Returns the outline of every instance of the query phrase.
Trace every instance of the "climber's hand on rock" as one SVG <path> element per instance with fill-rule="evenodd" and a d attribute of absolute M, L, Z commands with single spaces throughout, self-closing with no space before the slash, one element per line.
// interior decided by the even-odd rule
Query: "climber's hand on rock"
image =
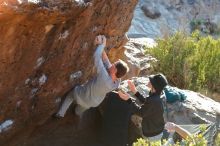
<path fill-rule="evenodd" d="M 101 35 L 97 35 L 99 36 L 96 36 L 94 43 L 95 45 L 99 45 L 103 44 L 103 39 Z"/>

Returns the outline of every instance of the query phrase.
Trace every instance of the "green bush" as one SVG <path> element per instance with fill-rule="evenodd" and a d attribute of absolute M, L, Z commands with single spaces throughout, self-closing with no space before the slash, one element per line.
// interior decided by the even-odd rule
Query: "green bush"
<path fill-rule="evenodd" d="M 206 146 L 207 144 L 207 142 L 204 137 L 200 134 L 201 135 L 193 135 L 192 138 L 188 138 L 179 143 L 179 142 L 175 144 L 172 144 L 172 146 Z M 162 146 L 161 142 L 159 141 L 154 142 L 150 142 L 141 138 L 142 139 L 138 139 L 137 142 L 133 143 L 133 146 Z M 171 146 L 171 144 L 166 144 L 169 146 Z M 166 142 L 167 141 L 162 142 L 165 144 Z"/>
<path fill-rule="evenodd" d="M 153 48 L 146 48 L 146 53 L 149 53 L 155 57 L 160 61 L 153 65 L 156 72 L 161 72 L 165 74 L 172 85 L 182 88 L 186 88 L 194 90 L 199 91 L 206 89 L 216 92 L 220 92 L 220 39 L 216 40 L 209 36 L 207 37 L 203 37 L 199 35 L 199 32 L 195 32 L 190 36 L 188 36 L 183 33 L 178 32 L 171 37 L 157 40 L 157 46 Z"/>
<path fill-rule="evenodd" d="M 190 23 L 191 29 L 192 31 L 196 30 L 200 30 L 202 28 L 200 28 L 203 23 L 204 25 L 205 21 L 202 19 L 193 19 Z"/>
<path fill-rule="evenodd" d="M 159 146 L 163 145 L 163 144 L 167 146 L 172 146 L 170 145 L 175 146 L 205 146 L 207 145 L 207 141 L 203 136 L 206 131 L 207 127 L 206 125 L 200 125 L 199 130 L 200 128 L 200 134 L 194 134 L 189 137 L 188 136 L 185 140 L 184 138 L 181 142 L 174 143 L 176 144 L 166 143 L 168 142 L 164 140 L 161 144 L 161 141 L 151 142 L 150 142 L 147 140 L 141 138 L 136 141 L 138 142 L 133 143 L 133 146 Z M 215 144 L 218 145 L 219 143 L 220 137 L 220 133 L 217 138 L 215 140 Z"/>
<path fill-rule="evenodd" d="M 133 143 L 133 146 L 161 146 L 161 142 L 159 141 L 154 142 L 150 142 L 144 139 L 141 138 L 136 141 L 138 142 Z"/>
<path fill-rule="evenodd" d="M 190 22 L 191 30 L 192 31 L 193 31 L 197 30 L 204 33 L 202 34 L 204 35 L 206 34 L 219 35 L 219 28 L 218 24 L 217 24 L 213 22 L 209 19 L 194 19 Z"/>
<path fill-rule="evenodd" d="M 216 138 L 215 143 L 216 146 L 220 146 L 220 133 L 219 133 Z"/>

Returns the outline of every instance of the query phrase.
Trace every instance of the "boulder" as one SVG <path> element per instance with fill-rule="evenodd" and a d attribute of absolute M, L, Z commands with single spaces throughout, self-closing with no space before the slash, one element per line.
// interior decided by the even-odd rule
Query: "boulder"
<path fill-rule="evenodd" d="M 81 0 L 69 1 L 71 0 L 53 1 L 54 0 L 30 1 L 5 0 L 0 2 L 0 67 L 0 125 L 4 124 L 4 128 L 0 131 L 0 145 L 16 145 L 23 144 L 33 130 L 37 127 L 44 124 L 57 109 L 64 94 L 72 88 L 76 84 L 81 84 L 85 82 L 95 75 L 94 69 L 93 54 L 96 48 L 93 44 L 95 36 L 99 34 L 104 34 L 107 38 L 107 48 L 114 46 L 116 52 L 126 41 L 125 33 L 129 28 L 137 0 L 122 1 L 114 0 L 109 1 L 105 0 L 101 1 L 97 0 L 87 1 Z"/>
<path fill-rule="evenodd" d="M 183 90 L 186 96 L 186 100 L 183 102 L 176 102 L 172 104 L 168 104 L 168 120 L 171 121 L 175 122 L 179 124 L 199 124 L 210 123 L 215 122 L 216 118 L 216 113 L 219 109 L 220 105 L 220 103 L 215 101 L 210 98 L 203 95 L 199 93 L 187 90 Z"/>
<path fill-rule="evenodd" d="M 161 13 L 155 8 L 150 7 L 150 9 L 147 5 L 143 5 L 142 7 L 141 5 L 141 10 L 144 12 L 145 16 L 151 18 L 152 19 L 156 19 L 160 17 L 161 15 Z"/>
<path fill-rule="evenodd" d="M 190 5 L 192 5 L 196 3 L 196 0 L 187 0 L 187 3 Z"/>
<path fill-rule="evenodd" d="M 128 32 L 128 36 L 158 38 L 165 36 L 169 36 L 178 31 L 182 31 L 188 34 L 191 34 L 190 22 L 195 19 L 200 19 L 209 18 L 212 22 L 216 23 L 218 27 L 217 32 L 219 35 L 219 27 L 220 15 L 219 11 L 220 7 L 220 1 L 195 0 L 155 0 L 157 1 L 149 0 L 139 0 L 134 12 L 134 16 L 130 27 Z M 211 32 L 214 30 L 212 25 L 211 28 Z M 160 18 L 158 16 L 160 12 Z M 156 18 L 158 19 L 151 19 Z"/>
<path fill-rule="evenodd" d="M 114 49 L 110 50 L 110 56 L 111 60 L 116 61 L 119 57 L 120 55 L 122 60 L 126 61 L 129 67 L 129 71 L 128 74 L 122 79 L 127 79 L 132 77 L 142 75 L 146 75 L 150 73 L 153 69 L 151 65 L 151 63 L 156 61 L 157 60 L 153 57 L 149 55 L 145 54 L 145 50 L 144 47 L 146 47 L 150 48 L 155 46 L 156 44 L 156 43 L 153 39 L 149 38 L 145 38 L 144 37 L 140 38 L 129 38 L 129 40 L 125 45 L 124 47 L 120 48 L 118 52 L 114 51 Z"/>

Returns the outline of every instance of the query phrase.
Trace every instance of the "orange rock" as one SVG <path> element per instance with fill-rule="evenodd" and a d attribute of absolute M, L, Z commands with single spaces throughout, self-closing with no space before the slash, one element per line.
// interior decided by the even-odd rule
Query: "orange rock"
<path fill-rule="evenodd" d="M 94 64 L 93 59 L 93 55 L 95 48 L 93 41 L 96 35 L 103 34 L 108 37 L 107 47 L 114 45 L 116 50 L 122 46 L 127 39 L 123 35 L 127 32 L 130 25 L 133 14 L 133 10 L 138 0 L 121 1 L 115 0 L 104 0 L 100 1 L 96 0 L 90 1 L 90 4 L 87 3 L 79 4 L 77 2 L 68 0 L 54 1 L 45 0 L 40 3 L 18 3 L 14 1 L 13 5 L 0 5 L 0 84 L 0 123 L 9 117 L 15 121 L 11 129 L 5 133 L 0 134 L 0 145 L 17 145 L 21 142 L 25 142 L 25 140 L 37 125 L 43 124 L 57 109 L 57 97 L 61 97 L 77 83 L 83 83 L 94 75 L 92 71 Z M 71 74 L 78 71 L 82 71 L 83 76 L 70 82 L 69 78 Z M 20 110 L 16 110 L 16 104 L 18 100 L 22 100 Z M 42 83 L 38 81 L 43 76 L 47 77 L 46 81 Z M 4 0 L 9 3 L 12 1 Z M 123 18 L 127 18 L 125 22 Z M 93 32 L 93 28 L 97 28 Z M 41 60 L 43 57 L 43 63 Z"/>

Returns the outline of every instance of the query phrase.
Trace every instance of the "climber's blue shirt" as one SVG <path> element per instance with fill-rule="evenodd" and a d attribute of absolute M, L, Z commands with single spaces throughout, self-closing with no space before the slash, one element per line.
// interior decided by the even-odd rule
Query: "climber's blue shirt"
<path fill-rule="evenodd" d="M 104 49 L 104 45 L 99 45 L 96 50 L 94 54 L 94 58 L 95 64 L 97 71 L 97 75 L 93 78 L 84 84 L 75 88 L 75 95 L 77 103 L 84 107 L 85 108 L 95 107 L 97 106 L 103 101 L 106 94 L 107 93 L 117 88 L 118 88 L 119 84 L 120 84 L 120 80 L 114 81 L 112 79 L 107 70 L 107 69 L 111 67 L 111 63 L 107 59 L 104 63 L 102 60 L 102 53 Z"/>

